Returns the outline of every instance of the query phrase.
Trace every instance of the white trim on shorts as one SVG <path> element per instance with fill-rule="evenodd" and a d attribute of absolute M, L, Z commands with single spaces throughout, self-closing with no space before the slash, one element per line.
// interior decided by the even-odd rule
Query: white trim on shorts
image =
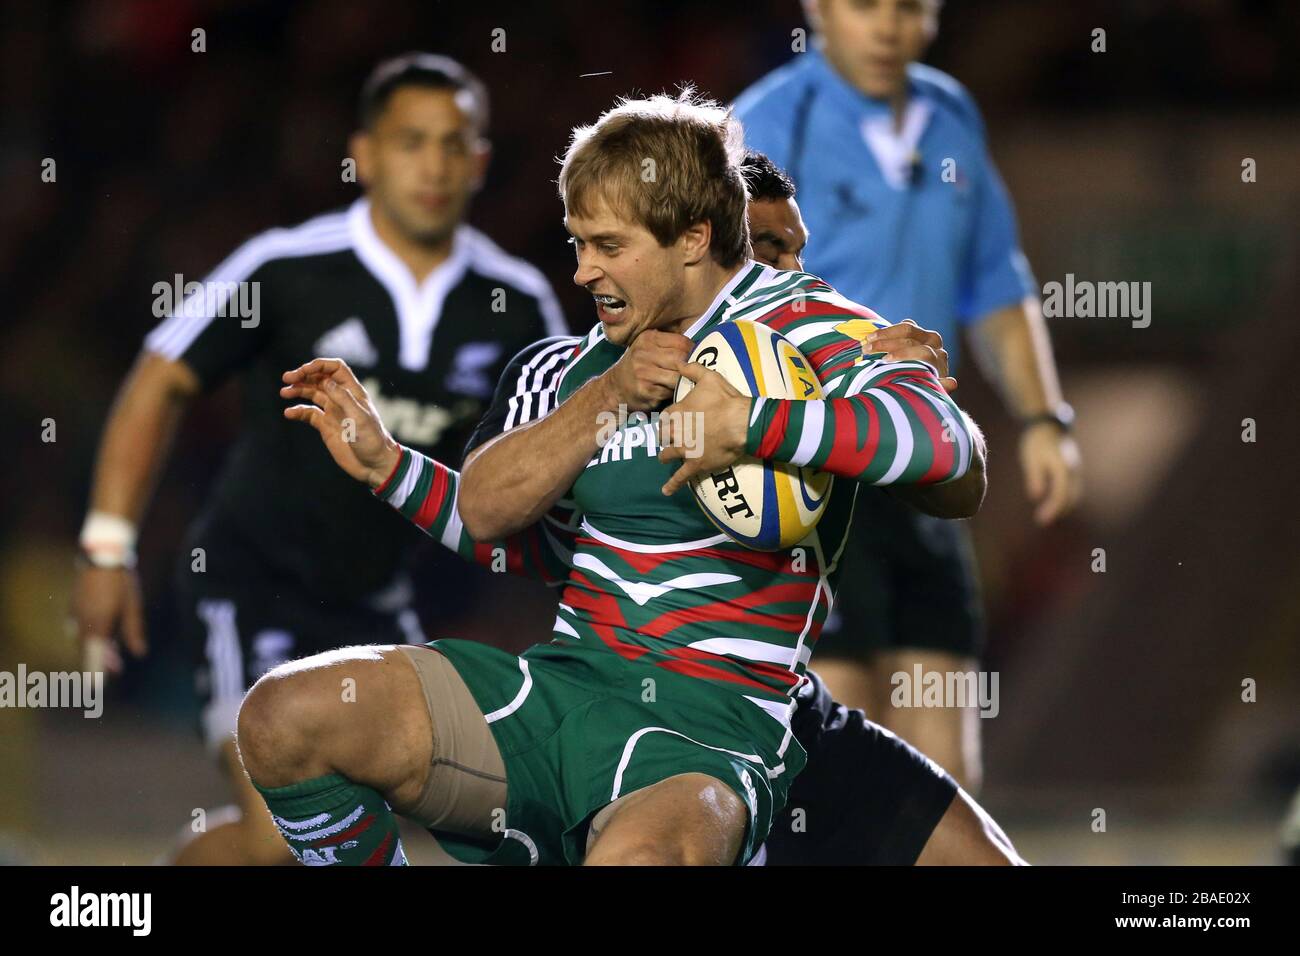
<path fill-rule="evenodd" d="M 530 673 L 528 663 L 524 658 L 518 658 L 518 662 L 523 675 L 523 684 L 513 700 L 505 706 L 485 715 L 486 722 L 490 724 L 514 713 L 523 705 L 533 686 L 533 679 Z"/>

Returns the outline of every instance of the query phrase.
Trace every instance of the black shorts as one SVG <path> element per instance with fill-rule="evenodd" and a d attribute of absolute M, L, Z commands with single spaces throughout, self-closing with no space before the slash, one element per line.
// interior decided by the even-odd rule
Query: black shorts
<path fill-rule="evenodd" d="M 930 517 L 880 489 L 864 487 L 859 491 L 847 545 L 841 558 L 842 569 L 832 613 L 817 644 L 817 658 L 869 660 L 876 651 L 903 648 L 939 650 L 977 658 L 983 653 L 984 629 L 981 596 L 970 533 L 967 522 Z"/>
<path fill-rule="evenodd" d="M 892 733 L 868 720 L 862 710 L 851 710 L 832 701 L 824 685 L 809 671 L 814 683 L 803 692 L 791 726 L 808 754 L 808 763 L 793 783 L 784 809 L 775 819 L 766 843 L 766 865 L 913 865 L 958 792 L 958 785 L 941 767 Z"/>
<path fill-rule="evenodd" d="M 410 606 L 410 586 L 400 584 L 379 600 L 383 609 L 331 603 L 327 597 L 307 594 L 290 582 L 275 579 L 251 552 L 227 541 L 194 538 L 205 551 L 206 571 L 194 572 L 188 545 L 175 574 L 182 638 L 190 649 L 200 710 L 200 733 L 211 749 L 217 749 L 234 734 L 239 706 L 246 692 L 261 675 L 281 663 L 341 647 L 362 644 L 424 643 L 416 613 Z"/>

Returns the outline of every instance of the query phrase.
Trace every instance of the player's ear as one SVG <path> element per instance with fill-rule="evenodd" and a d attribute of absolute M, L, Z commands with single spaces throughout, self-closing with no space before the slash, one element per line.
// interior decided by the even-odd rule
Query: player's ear
<path fill-rule="evenodd" d="M 374 171 L 373 139 L 369 131 L 364 129 L 359 129 L 352 134 L 349 139 L 349 156 L 356 161 L 356 170 L 358 182 L 363 185 L 369 185 Z"/>
<path fill-rule="evenodd" d="M 492 151 L 491 142 L 485 138 L 480 138 L 475 142 L 474 153 L 475 173 L 472 188 L 475 192 L 482 188 L 485 181 L 488 168 L 490 163 Z"/>
<path fill-rule="evenodd" d="M 686 266 L 695 265 L 708 256 L 712 235 L 711 221 L 706 220 L 687 226 L 677 241 L 683 253 Z"/>

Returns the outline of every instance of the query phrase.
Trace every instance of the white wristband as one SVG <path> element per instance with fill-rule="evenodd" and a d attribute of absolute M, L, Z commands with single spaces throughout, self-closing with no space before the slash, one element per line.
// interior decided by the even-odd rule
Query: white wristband
<path fill-rule="evenodd" d="M 100 511 L 91 511 L 84 522 L 79 539 L 80 546 L 89 561 L 96 566 L 106 568 L 131 567 L 135 565 L 135 547 L 137 532 L 133 523 L 118 515 Z"/>

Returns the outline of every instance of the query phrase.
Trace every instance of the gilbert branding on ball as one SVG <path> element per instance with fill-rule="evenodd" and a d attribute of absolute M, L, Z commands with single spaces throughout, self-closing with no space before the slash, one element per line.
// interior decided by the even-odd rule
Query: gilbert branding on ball
<path fill-rule="evenodd" d="M 745 456 L 728 468 L 692 480 L 689 485 L 700 507 L 713 524 L 741 544 L 756 550 L 772 551 L 792 547 L 808 535 L 819 521 L 831 493 L 832 476 L 814 470 Z M 698 344 L 689 359 L 721 374 L 731 385 L 746 395 L 798 400 L 821 399 L 824 393 L 806 358 L 788 339 L 767 326 L 744 319 L 726 323 L 706 336 Z M 683 376 L 676 387 L 675 401 L 681 401 L 695 385 Z M 709 440 L 705 423 L 704 441 Z"/>

